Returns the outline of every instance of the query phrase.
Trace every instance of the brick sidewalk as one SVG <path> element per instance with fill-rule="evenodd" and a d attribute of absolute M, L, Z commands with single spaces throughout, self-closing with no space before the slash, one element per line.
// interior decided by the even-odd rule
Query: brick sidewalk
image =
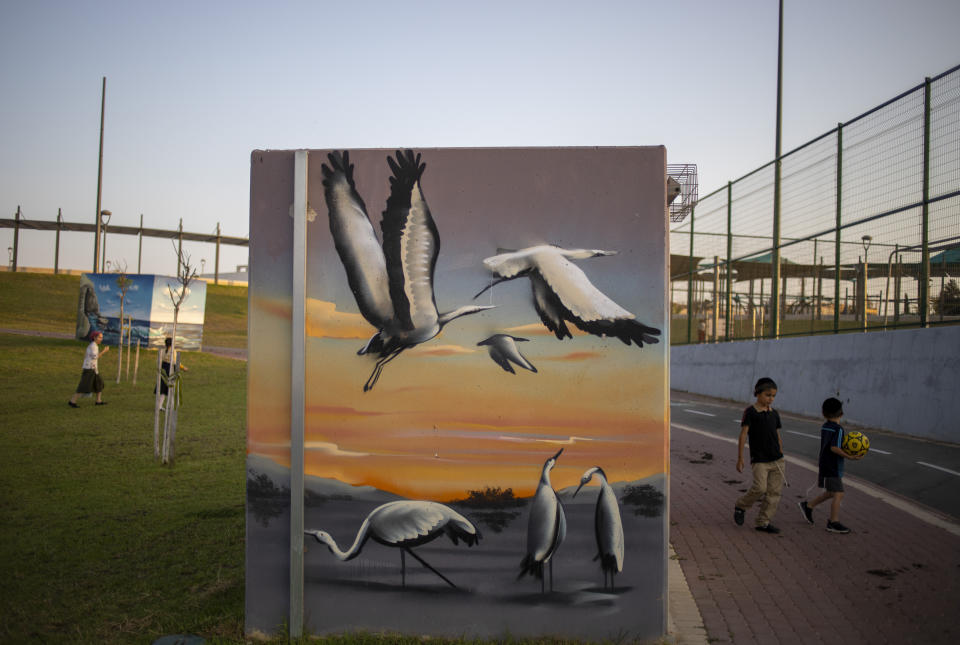
<path fill-rule="evenodd" d="M 787 476 L 792 486 L 785 488 L 774 523 L 783 530 L 779 536 L 754 531 L 755 506 L 748 512 L 744 526 L 737 526 L 733 520 L 734 501 L 751 485 L 748 467 L 742 475 L 735 470 L 736 444 L 674 428 L 671 441 L 671 540 L 703 619 L 710 643 L 761 644 L 960 643 L 960 536 L 926 523 L 862 491 L 847 487 L 840 519 L 854 531 L 848 535 L 826 533 L 827 505 L 815 508 L 815 527 L 805 523 L 796 505 L 816 477 L 814 472 L 788 463 Z"/>

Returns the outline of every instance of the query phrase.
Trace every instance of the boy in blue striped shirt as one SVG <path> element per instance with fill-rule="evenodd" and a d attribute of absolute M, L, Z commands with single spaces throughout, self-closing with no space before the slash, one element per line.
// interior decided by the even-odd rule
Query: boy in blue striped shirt
<path fill-rule="evenodd" d="M 805 519 L 809 524 L 814 524 L 813 509 L 821 503 L 832 500 L 829 519 L 827 523 L 827 531 L 842 534 L 850 533 L 850 529 L 839 522 L 839 512 L 844 490 L 842 480 L 845 458 L 860 459 L 861 457 L 847 453 L 842 448 L 844 430 L 839 421 L 843 415 L 842 402 L 832 397 L 825 400 L 822 405 L 822 413 L 826 421 L 821 429 L 821 445 L 818 462 L 818 486 L 825 491 L 809 503 L 805 500 L 797 503 Z"/>

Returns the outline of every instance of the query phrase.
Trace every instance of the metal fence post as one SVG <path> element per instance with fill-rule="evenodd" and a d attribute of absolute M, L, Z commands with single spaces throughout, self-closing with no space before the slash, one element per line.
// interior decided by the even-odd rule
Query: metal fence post
<path fill-rule="evenodd" d="M 727 228 L 726 269 L 726 285 L 725 294 L 726 298 L 725 309 L 725 341 L 731 341 L 731 302 L 733 278 L 732 271 L 732 182 L 728 181 L 727 194 Z"/>
<path fill-rule="evenodd" d="M 17 271 L 18 259 L 18 243 L 21 214 L 21 209 L 19 204 L 15 216 L 14 236 L 13 241 L 11 270 L 15 272 Z"/>
<path fill-rule="evenodd" d="M 719 266 L 719 257 L 715 254 L 713 265 L 712 303 L 711 310 L 712 325 L 711 334 L 711 342 L 718 342 L 719 296 L 719 281 L 720 277 Z"/>
<path fill-rule="evenodd" d="M 290 495 L 290 560 L 289 581 L 290 585 L 289 630 L 291 639 L 302 638 L 304 615 L 304 572 L 303 567 L 304 545 L 304 460 L 305 404 L 306 280 L 307 256 L 308 150 L 297 150 L 294 159 L 294 222 L 293 226 L 291 378 Z"/>
<path fill-rule="evenodd" d="M 921 327 L 927 327 L 928 323 L 930 264 L 929 263 L 929 194 L 930 172 L 930 125 L 931 103 L 931 79 L 926 77 L 924 87 L 923 157 L 922 216 L 922 254 L 918 303 Z"/>
<path fill-rule="evenodd" d="M 842 141 L 843 123 L 838 123 L 837 130 L 836 190 L 835 246 L 835 255 L 834 302 L 833 333 L 839 333 L 840 309 L 839 303 L 840 299 L 841 264 L 841 234 L 842 212 L 842 154 L 843 146 Z"/>
<path fill-rule="evenodd" d="M 178 246 L 177 269 L 177 275 L 180 275 L 181 266 L 182 250 L 182 238 L 183 240 L 182 232 L 183 234 L 182 218 L 180 218 L 178 228 Z"/>
<path fill-rule="evenodd" d="M 687 315 L 687 344 L 692 342 L 693 303 L 694 299 L 693 294 L 694 277 L 695 269 L 693 265 L 694 253 L 694 215 L 695 207 L 691 207 L 690 214 L 690 232 L 688 282 Z"/>
<path fill-rule="evenodd" d="M 816 311 L 820 308 L 817 299 L 817 279 L 819 276 L 819 269 L 817 268 L 817 249 L 818 239 L 814 237 L 813 244 L 813 257 L 814 275 L 812 276 L 810 294 L 811 316 L 810 333 L 816 333 L 815 325 Z"/>
<path fill-rule="evenodd" d="M 219 284 L 219 268 L 220 246 L 220 241 L 221 233 L 220 224 L 218 221 L 217 226 L 217 233 L 216 240 L 215 259 L 214 284 L 217 285 Z"/>
<path fill-rule="evenodd" d="M 141 275 L 142 250 L 143 228 L 143 215 L 141 212 L 140 217 L 140 224 L 138 236 L 138 262 L 137 273 Z"/>
<path fill-rule="evenodd" d="M 62 209 L 58 208 L 57 222 L 55 244 L 55 251 L 54 274 L 58 274 L 60 237 L 62 222 Z"/>

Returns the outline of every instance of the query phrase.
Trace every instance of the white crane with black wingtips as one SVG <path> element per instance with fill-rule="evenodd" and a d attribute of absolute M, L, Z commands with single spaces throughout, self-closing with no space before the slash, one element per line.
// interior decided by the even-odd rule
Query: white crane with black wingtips
<path fill-rule="evenodd" d="M 319 542 L 327 545 L 332 554 L 341 561 L 348 561 L 360 555 L 364 545 L 371 538 L 382 545 L 401 549 L 401 572 L 402 586 L 405 586 L 405 554 L 409 554 L 452 587 L 457 586 L 410 549 L 429 542 L 445 534 L 456 545 L 462 540 L 468 547 L 478 543 L 481 536 L 474 525 L 466 518 L 446 505 L 430 501 L 402 500 L 383 504 L 372 511 L 363 522 L 351 546 L 345 551 L 340 548 L 330 534 L 322 530 L 305 530 L 305 534 L 312 536 Z"/>
<path fill-rule="evenodd" d="M 381 222 L 383 244 L 378 241 L 362 200 L 356 189 L 348 152 L 333 152 L 322 166 L 323 180 L 331 233 L 361 314 L 377 331 L 357 354 L 377 353 L 378 358 L 373 371 L 364 386 L 364 392 L 374 388 L 384 366 L 405 350 L 434 338 L 446 324 L 458 317 L 479 312 L 493 307 L 468 305 L 446 313 L 439 313 L 436 306 L 433 281 L 440 243 L 438 231 L 422 192 L 420 182 L 425 166 L 411 150 L 396 151 L 396 159 L 387 158 L 392 174 L 390 180 L 391 190 Z"/>
<path fill-rule="evenodd" d="M 591 335 L 616 337 L 626 344 L 635 344 L 640 348 L 645 343 L 657 343 L 660 330 L 639 322 L 634 314 L 620 306 L 592 284 L 584 272 L 571 261 L 601 256 L 616 255 L 615 251 L 583 249 L 566 249 L 551 245 L 541 245 L 514 251 L 507 251 L 483 260 L 483 265 L 498 278 L 477 294 L 475 298 L 496 284 L 522 277 L 529 277 L 532 286 L 534 307 L 544 325 L 560 339 L 573 336 L 566 325 L 567 321 Z"/>

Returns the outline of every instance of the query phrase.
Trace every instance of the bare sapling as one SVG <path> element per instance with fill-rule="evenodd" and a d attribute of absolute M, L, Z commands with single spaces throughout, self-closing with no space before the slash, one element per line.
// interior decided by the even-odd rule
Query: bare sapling
<path fill-rule="evenodd" d="M 118 346 L 118 367 L 116 383 L 119 384 L 121 380 L 121 373 L 123 362 L 123 342 L 125 326 L 124 307 L 126 294 L 133 281 L 127 275 L 127 269 L 126 262 L 115 262 L 117 277 L 116 282 L 120 295 L 119 335 Z M 128 370 L 129 372 L 129 348 L 127 354 Z"/>
<path fill-rule="evenodd" d="M 162 369 L 162 362 L 164 350 L 160 349 L 157 355 L 157 361 L 155 393 L 154 439 L 154 453 L 155 459 L 160 459 L 159 421 L 162 404 L 161 393 L 161 383 L 165 381 L 165 376 Z"/>
<path fill-rule="evenodd" d="M 196 267 L 191 264 L 191 257 L 175 247 L 178 258 L 177 288 L 171 288 L 168 284 L 167 291 L 174 309 L 172 340 L 170 351 L 168 372 L 165 376 L 168 384 L 168 392 L 165 403 L 164 435 L 162 447 L 161 462 L 165 464 L 170 463 L 174 460 L 177 409 L 179 402 L 179 362 L 176 351 L 178 318 L 181 305 L 189 293 L 189 287 L 192 281 L 196 279 L 197 273 Z"/>

